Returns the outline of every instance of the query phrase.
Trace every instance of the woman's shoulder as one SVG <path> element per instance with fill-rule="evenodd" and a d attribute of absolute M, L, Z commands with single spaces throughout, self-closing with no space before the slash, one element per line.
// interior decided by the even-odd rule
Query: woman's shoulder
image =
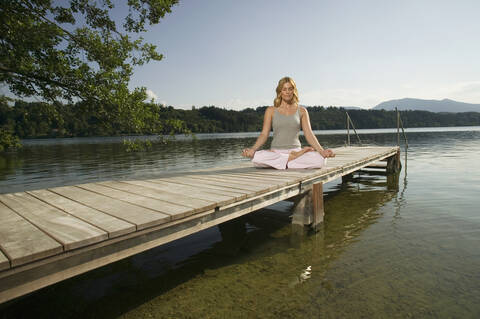
<path fill-rule="evenodd" d="M 299 105 L 299 107 L 298 105 L 299 111 L 301 115 L 308 114 L 308 112 L 306 108 L 302 106 Z"/>
<path fill-rule="evenodd" d="M 267 113 L 273 113 L 275 109 L 275 107 L 273 106 L 268 106 L 266 110 L 264 111 Z"/>
<path fill-rule="evenodd" d="M 265 109 L 264 117 L 267 118 L 272 119 L 274 115 L 274 107 L 272 106 L 270 106 Z"/>

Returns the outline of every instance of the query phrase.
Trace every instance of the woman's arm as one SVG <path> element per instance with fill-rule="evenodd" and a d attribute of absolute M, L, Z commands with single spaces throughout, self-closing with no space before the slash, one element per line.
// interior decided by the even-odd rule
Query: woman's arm
<path fill-rule="evenodd" d="M 264 116 L 262 131 L 256 141 L 253 147 L 244 149 L 242 153 L 242 156 L 249 157 L 253 157 L 255 152 L 266 142 L 269 136 L 271 130 L 272 120 L 274 109 L 272 106 L 266 109 Z"/>
<path fill-rule="evenodd" d="M 309 117 L 308 112 L 304 107 L 301 107 L 301 124 L 304 135 L 307 141 L 310 145 L 311 146 L 324 157 L 334 157 L 335 155 L 333 151 L 329 149 L 326 150 L 321 146 L 313 132 L 311 128 L 311 125 Z"/>

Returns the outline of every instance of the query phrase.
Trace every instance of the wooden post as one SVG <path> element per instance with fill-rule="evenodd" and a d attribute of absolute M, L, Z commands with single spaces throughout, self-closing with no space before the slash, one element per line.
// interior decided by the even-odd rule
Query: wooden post
<path fill-rule="evenodd" d="M 399 150 L 395 155 L 392 156 L 387 159 L 387 165 L 386 170 L 387 174 L 396 173 L 400 172 L 401 169 L 400 152 Z"/>
<path fill-rule="evenodd" d="M 298 195 L 294 197 L 294 205 L 292 211 L 293 212 L 292 219 L 292 223 L 296 225 L 300 225 L 302 226 L 311 224 L 312 220 L 311 212 L 312 210 L 312 190 L 309 190 L 304 193 Z"/>
<path fill-rule="evenodd" d="M 342 177 L 342 183 L 344 183 L 352 181 L 354 177 L 353 173 L 348 174 L 344 175 Z"/>
<path fill-rule="evenodd" d="M 324 216 L 323 189 L 323 183 L 318 183 L 313 185 L 311 189 L 302 194 L 296 196 L 294 203 L 293 212 L 292 223 L 298 225 L 310 225 L 314 227 L 323 222 Z"/>
<path fill-rule="evenodd" d="M 399 189 L 399 176 L 400 176 L 399 172 L 396 173 L 387 175 L 387 189 L 391 191 L 398 191 Z"/>
<path fill-rule="evenodd" d="M 312 189 L 313 205 L 313 216 L 312 227 L 315 227 L 324 221 L 324 211 L 323 190 L 323 183 L 317 183 L 315 184 L 314 184 Z"/>

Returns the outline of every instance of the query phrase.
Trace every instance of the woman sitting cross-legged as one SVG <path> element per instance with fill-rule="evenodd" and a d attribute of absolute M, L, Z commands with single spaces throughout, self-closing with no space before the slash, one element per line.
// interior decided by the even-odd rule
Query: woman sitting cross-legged
<path fill-rule="evenodd" d="M 306 109 L 298 105 L 298 93 L 295 82 L 289 77 L 285 77 L 280 80 L 276 89 L 277 96 L 274 101 L 274 106 L 268 107 L 265 112 L 262 131 L 253 147 L 244 149 L 242 155 L 251 158 L 255 167 L 272 167 L 277 169 L 298 168 L 322 168 L 326 163 L 326 158 L 335 156 L 334 152 L 329 149 L 324 149 L 319 143 L 312 131 L 308 113 Z M 267 140 L 273 125 L 273 138 L 270 150 L 258 150 Z M 299 139 L 299 133 L 301 128 L 309 145 L 311 146 L 302 148 Z"/>

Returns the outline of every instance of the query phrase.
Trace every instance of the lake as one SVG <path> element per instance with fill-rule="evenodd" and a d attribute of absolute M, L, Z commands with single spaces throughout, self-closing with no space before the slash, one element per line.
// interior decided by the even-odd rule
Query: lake
<path fill-rule="evenodd" d="M 325 184 L 325 221 L 318 232 L 300 232 L 289 224 L 290 203 L 283 202 L 233 221 L 198 233 L 62 282 L 0 306 L 0 318 L 46 317 L 51 318 L 385 318 L 479 318 L 480 311 L 480 127 L 428 128 L 407 130 L 409 149 L 401 154 L 403 168 L 400 174 L 391 176 L 357 173 L 352 181 L 343 184 L 338 180 Z M 181 137 L 167 144 L 156 143 L 147 152 L 127 153 L 120 138 L 86 138 L 25 141 L 22 151 L 0 155 L 0 193 L 12 192 L 111 179 L 154 178 L 168 171 L 179 171 L 227 165 L 245 160 L 240 155 L 242 149 L 255 143 L 256 133 L 200 134 L 196 139 Z M 396 130 L 358 130 L 365 145 L 397 145 Z M 344 130 L 316 132 L 320 143 L 327 147 L 343 146 L 346 138 Z"/>

